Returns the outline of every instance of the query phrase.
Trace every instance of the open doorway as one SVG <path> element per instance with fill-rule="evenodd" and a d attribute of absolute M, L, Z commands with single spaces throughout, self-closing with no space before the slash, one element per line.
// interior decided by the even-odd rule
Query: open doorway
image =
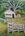
<path fill-rule="evenodd" d="M 14 18 L 14 14 L 12 14 L 12 18 Z"/>

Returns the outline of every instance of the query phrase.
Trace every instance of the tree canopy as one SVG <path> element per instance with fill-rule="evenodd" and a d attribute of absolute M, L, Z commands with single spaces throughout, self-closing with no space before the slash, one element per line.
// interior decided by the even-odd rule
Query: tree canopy
<path fill-rule="evenodd" d="M 25 0 L 0 0 L 0 17 L 3 17 L 4 13 L 5 10 L 11 7 L 15 8 L 14 9 L 14 10 L 19 9 L 23 10 L 25 15 Z M 23 13 L 22 11 L 21 15 Z"/>

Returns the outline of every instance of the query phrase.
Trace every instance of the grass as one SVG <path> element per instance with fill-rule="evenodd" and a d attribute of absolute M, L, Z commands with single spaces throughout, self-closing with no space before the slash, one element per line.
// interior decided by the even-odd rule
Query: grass
<path fill-rule="evenodd" d="M 5 23 L 1 23 L 0 21 L 0 32 L 4 32 L 4 31 L 6 28 L 6 24 Z"/>
<path fill-rule="evenodd" d="M 14 18 L 10 19 L 10 22 L 15 22 L 17 24 L 25 24 L 25 20 L 17 19 Z"/>
<path fill-rule="evenodd" d="M 24 36 L 24 33 L 22 32 L 15 32 L 12 34 L 13 33 L 9 33 L 9 36 Z"/>
<path fill-rule="evenodd" d="M 3 36 L 3 34 L 4 33 L 0 32 L 0 36 Z"/>
<path fill-rule="evenodd" d="M 1 22 L 0 23 L 0 36 L 4 36 L 3 35 L 7 27 L 7 25 L 5 23 Z"/>

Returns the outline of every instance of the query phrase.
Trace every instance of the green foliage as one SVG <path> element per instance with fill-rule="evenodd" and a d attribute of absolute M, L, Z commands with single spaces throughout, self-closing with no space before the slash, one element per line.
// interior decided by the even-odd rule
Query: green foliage
<path fill-rule="evenodd" d="M 4 12 L 5 11 L 7 7 L 6 8 L 7 4 L 7 2 L 6 4 L 7 0 L 0 0 L 0 18 L 4 18 L 5 17 Z"/>
<path fill-rule="evenodd" d="M 4 11 L 11 6 L 12 6 L 15 10 L 18 6 L 21 6 L 21 7 L 24 10 L 24 14 L 25 14 L 25 1 L 21 1 L 21 0 L 18 1 L 18 0 L 0 0 L 0 16 L 1 18 L 4 18 Z M 23 12 L 21 12 L 21 15 Z M 19 7 L 20 8 L 20 7 Z"/>

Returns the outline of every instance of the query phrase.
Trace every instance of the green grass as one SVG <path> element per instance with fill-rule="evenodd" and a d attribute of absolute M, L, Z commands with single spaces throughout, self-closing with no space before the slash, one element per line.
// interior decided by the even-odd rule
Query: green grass
<path fill-rule="evenodd" d="M 8 36 L 24 36 L 24 33 L 22 32 L 14 32 L 13 34 L 11 33 L 10 32 Z"/>
<path fill-rule="evenodd" d="M 18 19 L 20 20 L 12 18 L 11 20 L 10 18 L 10 22 L 15 22 L 17 24 L 25 24 L 25 20 Z"/>
<path fill-rule="evenodd" d="M 0 23 L 0 36 L 4 36 L 4 33 L 7 27 L 7 25 L 5 23 L 1 22 Z"/>
<path fill-rule="evenodd" d="M 5 29 L 6 31 L 6 26 L 8 26 L 4 23 L 0 22 L 0 32 L 4 32 Z"/>
<path fill-rule="evenodd" d="M 0 36 L 3 36 L 3 34 L 4 33 L 0 32 Z"/>

